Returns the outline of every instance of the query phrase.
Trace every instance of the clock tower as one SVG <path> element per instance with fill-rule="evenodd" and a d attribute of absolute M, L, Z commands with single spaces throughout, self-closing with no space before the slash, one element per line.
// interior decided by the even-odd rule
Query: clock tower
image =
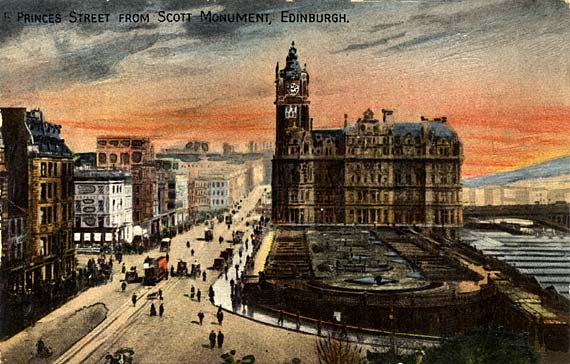
<path fill-rule="evenodd" d="M 278 62 L 275 70 L 276 98 L 275 102 L 276 108 L 276 153 L 278 157 L 286 154 L 287 135 L 289 131 L 298 130 L 302 129 L 306 131 L 311 131 L 311 126 L 309 115 L 309 93 L 308 89 L 309 81 L 309 76 L 306 70 L 306 66 L 301 68 L 297 58 L 297 51 L 293 42 L 287 55 L 285 68 L 280 70 Z"/>

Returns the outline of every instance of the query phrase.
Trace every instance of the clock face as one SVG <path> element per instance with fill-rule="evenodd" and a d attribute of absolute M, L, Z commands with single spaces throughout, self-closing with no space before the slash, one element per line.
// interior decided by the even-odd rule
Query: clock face
<path fill-rule="evenodd" d="M 288 86 L 288 93 L 291 95 L 297 95 L 297 94 L 299 91 L 299 85 L 296 83 L 290 83 Z"/>

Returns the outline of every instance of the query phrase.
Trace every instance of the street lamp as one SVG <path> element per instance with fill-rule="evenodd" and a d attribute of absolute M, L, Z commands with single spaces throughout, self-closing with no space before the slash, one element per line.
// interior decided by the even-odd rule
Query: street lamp
<path fill-rule="evenodd" d="M 321 214 L 321 223 L 324 224 L 324 208 L 320 208 Z"/>

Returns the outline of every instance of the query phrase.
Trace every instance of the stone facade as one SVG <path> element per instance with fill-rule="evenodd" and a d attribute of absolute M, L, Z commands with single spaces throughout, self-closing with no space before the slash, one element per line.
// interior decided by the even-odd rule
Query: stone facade
<path fill-rule="evenodd" d="M 389 123 L 386 118 L 393 113 L 389 110 L 383 110 L 383 118 L 379 120 L 374 117 L 374 113 L 369 109 L 354 123 L 349 126 L 346 114 L 344 128 L 314 130 L 309 111 L 309 75 L 305 67 L 301 68 L 297 59 L 297 50 L 292 46 L 287 57 L 285 69 L 276 68 L 276 144 L 272 177 L 273 209 L 273 221 L 282 224 L 334 224 L 413 225 L 431 230 L 440 230 L 453 235 L 462 224 L 461 183 L 462 145 L 457 134 L 447 123 L 446 118 L 430 120 L 422 118 L 421 123 Z"/>
<path fill-rule="evenodd" d="M 44 290 L 46 286 L 57 283 L 65 279 L 70 278 L 75 269 L 75 249 L 72 239 L 72 230 L 74 217 L 73 158 L 71 152 L 60 135 L 60 126 L 45 121 L 40 109 L 27 112 L 25 108 L 2 108 L 2 132 L 6 153 L 5 163 L 8 176 L 8 199 L 10 207 L 8 212 L 10 224 L 14 223 L 14 230 L 10 233 L 11 224 L 7 230 L 12 242 L 25 239 L 21 253 L 16 247 L 16 254 L 10 267 L 10 273 L 5 278 L 4 284 L 15 290 Z M 20 226 L 23 222 L 25 222 L 25 230 Z"/>

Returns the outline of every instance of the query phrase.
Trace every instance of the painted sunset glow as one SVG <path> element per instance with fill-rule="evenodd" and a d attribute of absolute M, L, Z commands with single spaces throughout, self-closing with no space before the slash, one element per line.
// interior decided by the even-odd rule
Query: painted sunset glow
<path fill-rule="evenodd" d="M 226 13 L 256 12 L 273 14 L 273 24 L 209 24 L 200 22 L 164 24 L 152 20 L 149 24 L 122 24 L 115 21 L 105 24 L 80 25 L 65 23 L 36 25 L 0 22 L 0 96 L 3 106 L 41 107 L 49 121 L 63 125 L 63 135 L 75 152 L 94 150 L 96 135 L 112 133 L 151 136 L 159 148 L 182 144 L 189 139 L 211 140 L 215 146 L 227 141 L 238 143 L 254 139 L 275 139 L 274 70 L 277 60 L 282 66 L 291 41 L 295 41 L 301 64 L 306 63 L 311 77 L 311 111 L 315 128 L 342 126 L 345 112 L 353 122 L 369 107 L 379 114 L 382 108 L 394 109 L 396 121 L 419 121 L 421 115 L 432 118 L 446 116 L 465 144 L 464 177 L 511 169 L 567 154 L 570 141 L 570 59 L 570 10 L 563 0 L 401 1 L 389 0 L 371 3 L 303 1 L 267 1 L 260 4 L 250 1 L 100 1 L 90 3 L 53 1 L 50 9 L 39 9 L 36 0 L 7 4 L 7 11 L 57 11 L 64 13 L 86 6 L 90 12 L 151 12 L 165 8 L 199 14 L 201 10 Z M 279 22 L 281 10 L 312 12 L 344 12 L 351 23 L 325 24 L 300 24 Z"/>

